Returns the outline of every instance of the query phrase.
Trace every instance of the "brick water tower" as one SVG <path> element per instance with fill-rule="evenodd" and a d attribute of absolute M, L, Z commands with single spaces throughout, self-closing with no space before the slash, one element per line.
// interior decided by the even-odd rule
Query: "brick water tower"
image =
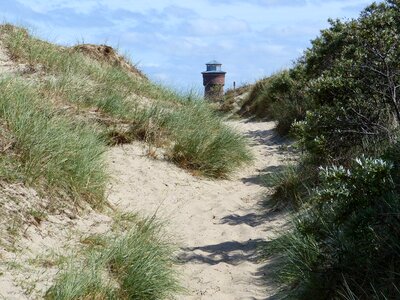
<path fill-rule="evenodd" d="M 203 78 L 203 84 L 205 89 L 204 98 L 211 100 L 218 100 L 222 98 L 224 93 L 225 76 L 226 72 L 222 71 L 221 68 L 222 64 L 214 60 L 206 63 L 207 68 L 206 71 L 202 72 Z"/>

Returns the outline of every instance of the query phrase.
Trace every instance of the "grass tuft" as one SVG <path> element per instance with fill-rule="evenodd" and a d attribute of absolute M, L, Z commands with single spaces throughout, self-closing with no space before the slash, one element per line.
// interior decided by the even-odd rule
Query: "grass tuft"
<path fill-rule="evenodd" d="M 273 188 L 273 194 L 267 199 L 273 206 L 283 208 L 283 207 L 298 208 L 302 205 L 304 200 L 310 192 L 308 186 L 312 186 L 312 182 L 309 182 L 312 177 L 312 175 L 304 170 L 300 171 L 300 166 L 288 165 L 281 169 L 269 174 L 264 175 L 262 179 L 265 186 Z"/>
<path fill-rule="evenodd" d="M 180 165 L 186 168 L 198 170 L 204 175 L 212 177 L 224 177 L 233 171 L 238 167 L 252 159 L 243 136 L 235 132 L 222 123 L 208 108 L 205 104 L 193 102 L 175 113 L 170 118 L 168 125 L 173 137 L 174 144 L 170 151 L 171 159 Z"/>
<path fill-rule="evenodd" d="M 81 199 L 98 206 L 103 200 L 104 187 L 106 180 L 103 158 L 102 156 L 105 150 L 104 142 L 100 138 L 95 129 L 79 122 L 75 122 L 56 112 L 42 102 L 35 88 L 19 80 L 9 79 L 2 79 L 0 83 L 0 118 L 4 121 L 14 138 L 13 150 L 16 154 L 14 158 L 14 168 L 22 180 L 28 184 L 48 186 L 49 190 L 56 190 L 77 200 Z"/>
<path fill-rule="evenodd" d="M 141 221 L 123 236 L 118 238 L 114 237 L 109 237 L 105 246 L 93 248 L 87 253 L 83 261 L 78 264 L 70 262 L 47 293 L 46 299 L 68 300 L 79 299 L 167 299 L 180 289 L 176 279 L 176 275 L 171 258 L 174 249 L 162 238 L 161 226 L 152 220 Z"/>

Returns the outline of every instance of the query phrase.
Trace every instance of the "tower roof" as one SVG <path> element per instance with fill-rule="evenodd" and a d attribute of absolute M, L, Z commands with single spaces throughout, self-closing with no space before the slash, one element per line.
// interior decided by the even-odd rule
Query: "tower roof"
<path fill-rule="evenodd" d="M 221 63 L 215 60 L 213 60 L 207 63 L 205 64 L 208 65 L 223 65 Z"/>

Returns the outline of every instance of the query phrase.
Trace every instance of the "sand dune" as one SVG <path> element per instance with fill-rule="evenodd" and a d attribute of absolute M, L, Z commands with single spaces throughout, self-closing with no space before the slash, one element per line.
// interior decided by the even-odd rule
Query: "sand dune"
<path fill-rule="evenodd" d="M 179 245 L 180 249 L 177 255 L 182 282 L 187 291 L 177 299 L 263 299 L 274 294 L 275 289 L 270 283 L 266 283 L 263 274 L 268 271 L 268 264 L 261 262 L 258 257 L 257 248 L 260 243 L 272 237 L 275 229 L 279 228 L 285 224 L 285 217 L 263 209 L 260 203 L 269 190 L 262 185 L 258 176 L 262 172 L 273 172 L 282 164 L 286 154 L 280 147 L 284 142 L 273 134 L 274 122 L 256 122 L 237 121 L 228 123 L 249 138 L 255 157 L 254 164 L 243 169 L 228 180 L 212 180 L 196 177 L 172 164 L 162 159 L 154 159 L 147 156 L 146 146 L 139 142 L 109 149 L 108 162 L 112 180 L 108 192 L 108 200 L 117 210 L 135 212 L 149 216 L 155 215 L 159 218 L 168 222 L 167 230 L 171 235 L 171 239 Z M 0 298 L 9 299 L 41 299 L 57 273 L 59 267 L 53 262 L 59 255 L 67 256 L 80 247 L 81 238 L 94 233 L 106 233 L 113 222 L 109 215 L 87 209 L 80 213 L 53 212 L 39 222 L 33 221 L 22 224 L 23 234 L 15 245 L 15 252 L 0 248 L 0 255 L 3 259 L 0 265 Z M 39 209 L 49 204 L 51 199 L 42 199 L 30 188 L 11 186 L 12 193 L 1 198 L 8 205 L 15 205 L 14 210 L 19 212 L 22 206 L 27 211 L 34 203 Z M 23 72 L 27 66 L 13 63 L 5 49 L 0 45 L 0 74 L 9 75 Z M 7 199 L 16 199 L 15 203 L 9 203 Z"/>

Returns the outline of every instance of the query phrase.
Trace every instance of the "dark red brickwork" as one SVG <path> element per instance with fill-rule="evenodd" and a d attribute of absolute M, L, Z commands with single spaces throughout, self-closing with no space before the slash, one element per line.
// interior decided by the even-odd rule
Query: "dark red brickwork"
<path fill-rule="evenodd" d="M 224 92 L 225 76 L 225 72 L 203 72 L 203 84 L 205 88 L 205 98 L 211 100 L 220 100 L 223 96 Z"/>
<path fill-rule="evenodd" d="M 220 85 L 224 85 L 225 83 L 225 73 L 221 72 L 222 73 L 205 73 L 204 71 L 203 76 L 203 85 L 205 86 L 217 84 Z"/>

